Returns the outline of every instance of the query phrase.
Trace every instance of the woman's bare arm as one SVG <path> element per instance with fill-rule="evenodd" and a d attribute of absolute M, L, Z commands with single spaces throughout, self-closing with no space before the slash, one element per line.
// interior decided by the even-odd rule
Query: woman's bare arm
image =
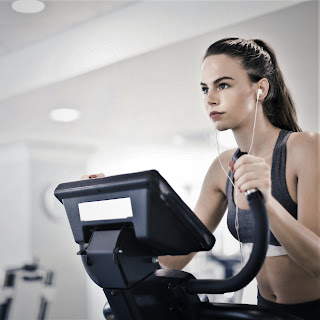
<path fill-rule="evenodd" d="M 216 158 L 210 167 L 207 173 L 203 183 L 199 198 L 195 207 L 194 212 L 197 216 L 208 229 L 210 232 L 214 232 L 221 220 L 227 208 L 227 201 L 224 192 L 227 178 L 220 166 L 218 157 Z M 163 256 L 159 257 L 159 263 L 165 268 L 182 270 L 192 259 L 197 253 L 190 253 L 189 255 L 181 256 Z M 221 159 L 226 171 L 228 170 L 228 163 L 230 160 L 233 151 L 227 151 L 221 154 Z"/>
<path fill-rule="evenodd" d="M 315 277 L 320 278 L 320 207 L 319 203 L 320 185 L 320 135 L 315 133 L 300 132 L 298 133 L 292 133 L 288 141 L 287 148 L 287 162 L 292 168 L 296 186 L 298 214 L 296 219 L 271 195 L 271 188 L 270 169 L 262 158 L 247 155 L 240 158 L 234 164 L 235 176 L 235 186 L 240 188 L 240 192 L 253 188 L 257 188 L 263 193 L 271 230 L 274 235 L 287 252 L 290 258 L 297 264 Z"/>
<path fill-rule="evenodd" d="M 292 260 L 303 268 L 312 275 L 318 278 L 320 277 L 320 184 L 320 135 L 305 132 L 294 135 L 291 143 L 293 149 L 288 149 L 288 161 L 292 161 L 295 168 L 297 179 L 297 190 L 298 218 L 296 221 L 273 197 L 266 205 L 270 223 L 270 228 L 279 241 L 287 251 Z"/>

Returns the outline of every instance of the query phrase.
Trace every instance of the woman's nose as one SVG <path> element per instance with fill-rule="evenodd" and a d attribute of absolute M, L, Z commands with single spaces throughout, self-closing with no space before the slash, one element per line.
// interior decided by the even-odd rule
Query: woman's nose
<path fill-rule="evenodd" d="M 218 98 L 216 94 L 215 94 L 213 90 L 209 90 L 207 94 L 206 99 L 208 101 L 206 101 L 208 105 L 214 105 L 218 104 Z"/>

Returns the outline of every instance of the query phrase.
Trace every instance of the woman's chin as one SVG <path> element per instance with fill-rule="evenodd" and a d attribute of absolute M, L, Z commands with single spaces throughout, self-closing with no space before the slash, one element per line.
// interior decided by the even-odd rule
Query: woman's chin
<path fill-rule="evenodd" d="M 214 125 L 216 129 L 216 130 L 220 131 L 224 131 L 230 129 L 230 127 L 225 125 L 226 124 L 218 123 L 220 122 L 215 122 Z"/>

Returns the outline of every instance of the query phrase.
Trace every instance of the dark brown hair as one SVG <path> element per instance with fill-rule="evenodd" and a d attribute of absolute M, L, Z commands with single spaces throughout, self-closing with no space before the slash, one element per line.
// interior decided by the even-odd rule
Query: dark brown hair
<path fill-rule="evenodd" d="M 239 58 L 244 68 L 248 73 L 249 79 L 254 83 L 258 82 L 260 79 L 265 78 L 269 81 L 269 93 L 263 101 L 263 109 L 264 113 L 268 119 L 274 126 L 279 128 L 297 132 L 302 131 L 297 122 L 297 117 L 295 105 L 291 95 L 286 85 L 281 71 L 277 62 L 275 53 L 271 47 L 264 41 L 257 39 L 247 40 L 236 38 L 225 38 L 213 43 L 207 50 L 204 56 L 203 60 L 207 57 L 212 55 L 225 54 L 231 57 Z"/>

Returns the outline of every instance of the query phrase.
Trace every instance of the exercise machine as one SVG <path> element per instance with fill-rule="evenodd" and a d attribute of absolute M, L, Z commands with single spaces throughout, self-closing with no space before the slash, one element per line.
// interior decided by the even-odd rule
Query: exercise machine
<path fill-rule="evenodd" d="M 158 256 L 167 255 L 184 255 L 194 252 L 211 250 L 215 243 L 215 238 L 175 192 L 164 178 L 155 170 L 102 178 L 63 183 L 56 188 L 55 195 L 64 205 L 75 241 L 80 247 L 79 254 L 88 274 L 95 283 L 103 289 L 112 310 L 104 312 L 107 319 L 111 312 L 116 320 L 156 320 L 160 319 L 173 320 L 182 319 L 186 320 L 213 319 L 259 319 L 286 320 L 298 318 L 257 306 L 251 305 L 201 302 L 197 294 L 220 294 L 237 291 L 245 286 L 256 276 L 264 261 L 269 240 L 269 229 L 266 211 L 261 193 L 257 191 L 248 193 L 247 198 L 254 217 L 254 242 L 250 258 L 239 273 L 229 278 L 221 280 L 197 280 L 189 273 L 178 270 L 162 269 L 158 262 Z"/>
<path fill-rule="evenodd" d="M 26 319 L 43 320 L 47 319 L 47 313 L 48 307 L 52 299 L 53 283 L 53 271 L 42 269 L 36 262 L 31 264 L 26 264 L 18 268 L 13 268 L 6 270 L 3 285 L 0 292 L 0 320 L 22 320 Z"/>

